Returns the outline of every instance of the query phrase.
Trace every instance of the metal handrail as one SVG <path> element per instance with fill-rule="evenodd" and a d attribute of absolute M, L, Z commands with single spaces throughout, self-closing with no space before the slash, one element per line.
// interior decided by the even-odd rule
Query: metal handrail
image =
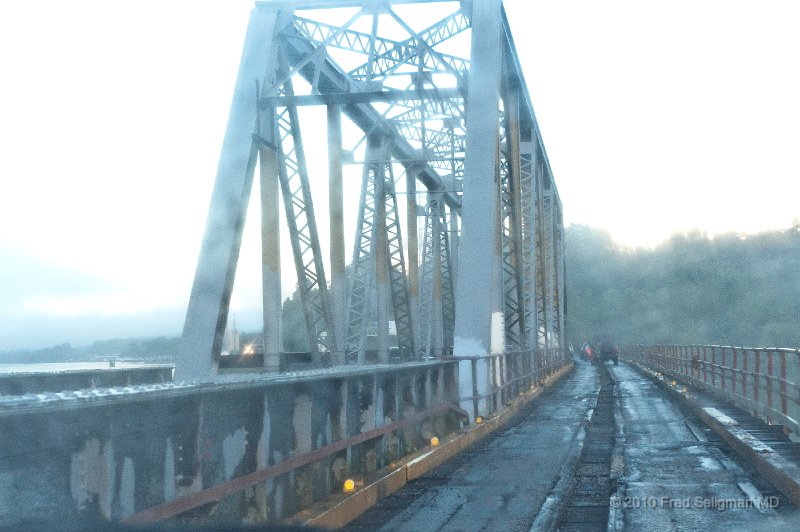
<path fill-rule="evenodd" d="M 788 430 L 800 434 L 800 348 L 748 347 L 692 344 L 688 345 L 637 345 L 623 346 L 621 353 L 624 359 L 636 361 L 649 368 L 687 382 L 696 387 L 707 390 L 735 405 L 739 406 L 766 420 L 770 424 L 776 422 L 782 424 Z"/>
<path fill-rule="evenodd" d="M 491 387 L 484 393 L 479 393 L 477 380 L 473 380 L 471 397 L 462 397 L 462 401 L 472 401 L 472 416 L 477 417 L 480 413 L 480 400 L 491 400 L 489 411 L 496 411 L 522 391 L 542 383 L 565 365 L 568 360 L 566 349 L 558 347 L 537 348 L 499 353 L 489 353 L 478 356 L 446 356 L 443 361 L 470 362 L 473 376 L 478 374 L 477 367 L 479 363 L 486 363 Z"/>

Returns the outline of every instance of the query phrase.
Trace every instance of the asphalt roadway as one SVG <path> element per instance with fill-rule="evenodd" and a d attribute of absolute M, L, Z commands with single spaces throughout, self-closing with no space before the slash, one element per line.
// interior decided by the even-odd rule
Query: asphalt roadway
<path fill-rule="evenodd" d="M 354 531 L 370 530 L 415 531 L 442 530 L 474 531 L 483 530 L 528 531 L 552 503 L 559 481 L 574 460 L 584 434 L 583 426 L 599 389 L 598 369 L 579 360 L 574 371 L 528 406 L 509 424 L 386 498 L 345 528 Z M 625 470 L 616 483 L 619 488 L 609 499 L 619 530 L 798 530 L 794 507 L 769 486 L 696 419 L 684 412 L 651 382 L 623 363 L 609 367 L 618 384 L 615 393 L 617 419 L 622 425 L 621 447 Z"/>

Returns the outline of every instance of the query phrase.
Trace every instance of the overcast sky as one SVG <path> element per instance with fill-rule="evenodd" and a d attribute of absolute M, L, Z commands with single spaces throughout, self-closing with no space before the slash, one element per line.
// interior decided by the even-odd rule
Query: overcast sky
<path fill-rule="evenodd" d="M 200 244 L 251 2 L 246 0 L 97 2 L 4 2 L 0 4 L 0 177 L 0 350 L 47 346 L 67 341 L 79 346 L 101 338 L 180 333 Z M 653 246 L 675 232 L 699 229 L 710 233 L 788 228 L 800 214 L 800 128 L 800 75 L 796 53 L 800 50 L 800 4 L 794 1 L 626 1 L 506 0 L 506 4 L 521 61 L 564 206 L 565 223 L 585 223 L 608 230 L 618 242 L 632 246 Z M 244 328 L 257 329 L 256 294 L 239 275 L 234 303 Z M 243 252 L 242 261 L 252 262 L 248 276 L 258 276 L 257 253 Z M 286 297 L 294 283 L 287 264 Z"/>

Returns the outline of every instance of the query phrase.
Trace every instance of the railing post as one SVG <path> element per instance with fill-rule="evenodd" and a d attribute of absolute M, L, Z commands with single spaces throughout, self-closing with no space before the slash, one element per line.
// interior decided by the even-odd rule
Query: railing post
<path fill-rule="evenodd" d="M 544 382 L 544 380 L 547 376 L 547 366 L 548 348 L 543 348 L 541 351 L 540 363 L 541 375 L 541 382 Z"/>
<path fill-rule="evenodd" d="M 757 404 L 759 401 L 759 390 L 761 377 L 760 372 L 760 350 L 755 350 L 755 369 L 754 382 L 754 399 Z"/>
<path fill-rule="evenodd" d="M 473 404 L 473 419 L 478 418 L 479 408 L 478 388 L 477 365 L 477 358 L 473 358 L 470 360 L 471 366 L 472 388 Z"/>
<path fill-rule="evenodd" d="M 530 348 L 528 356 L 529 363 L 528 366 L 529 370 L 528 387 L 529 388 L 533 387 L 536 383 L 536 348 Z"/>
<path fill-rule="evenodd" d="M 784 415 L 788 415 L 787 393 L 786 372 L 786 351 L 781 351 L 781 380 L 780 384 L 781 402 L 781 410 Z"/>
<path fill-rule="evenodd" d="M 508 393 L 506 384 L 509 382 L 508 377 L 506 373 L 508 366 L 506 356 L 507 358 L 507 353 L 503 353 L 498 355 L 499 372 L 500 400 L 500 404 L 498 406 L 505 404 L 508 398 Z"/>
<path fill-rule="evenodd" d="M 716 364 L 716 349 L 713 345 L 711 348 L 711 381 L 712 387 L 716 387 L 716 373 L 717 369 Z"/>
<path fill-rule="evenodd" d="M 772 408 L 773 390 L 773 351 L 769 350 L 767 353 L 767 365 L 768 363 L 767 372 L 767 405 L 770 410 Z"/>
<path fill-rule="evenodd" d="M 499 411 L 503 404 L 502 391 L 503 391 L 502 384 L 503 375 L 502 371 L 503 363 L 502 355 L 494 355 L 492 358 L 493 377 L 492 384 L 494 388 L 493 399 L 494 397 L 494 412 Z"/>
<path fill-rule="evenodd" d="M 722 359 L 720 369 L 721 385 L 724 392 L 726 389 L 725 377 L 726 361 L 726 348 L 721 346 L 721 357 Z"/>
<path fill-rule="evenodd" d="M 732 380 L 733 380 L 732 384 L 733 394 L 736 395 L 736 375 L 738 371 L 738 358 L 737 351 L 735 347 L 732 348 L 733 358 L 733 365 Z"/>
<path fill-rule="evenodd" d="M 747 388 L 746 390 L 747 382 L 748 363 L 747 356 L 747 350 L 743 349 L 742 352 L 743 363 L 742 376 L 742 394 L 745 399 L 747 399 Z"/>
<path fill-rule="evenodd" d="M 703 346 L 703 382 L 707 384 L 707 351 L 705 346 Z"/>
<path fill-rule="evenodd" d="M 680 355 L 684 362 L 685 372 L 685 376 L 690 379 L 694 376 L 694 369 L 692 357 L 691 352 L 685 348 L 680 350 Z"/>

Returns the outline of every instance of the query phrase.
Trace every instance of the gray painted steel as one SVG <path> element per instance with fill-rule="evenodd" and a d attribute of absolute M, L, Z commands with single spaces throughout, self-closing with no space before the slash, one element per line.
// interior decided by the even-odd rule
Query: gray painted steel
<path fill-rule="evenodd" d="M 497 164 L 494 139 L 499 135 L 498 101 L 500 96 L 501 52 L 500 0 L 474 3 L 472 14 L 472 45 L 471 52 L 472 66 L 469 79 L 469 97 L 467 101 L 467 147 L 461 216 L 462 226 L 459 262 L 462 266 L 456 291 L 456 316 L 454 354 L 461 356 L 483 356 L 491 350 L 492 290 L 487 280 L 498 266 L 494 264 L 493 249 L 496 225 L 495 210 Z"/>
<path fill-rule="evenodd" d="M 453 4 L 453 12 L 438 19 L 428 13 L 428 26 L 420 29 L 425 2 L 309 2 L 256 2 L 228 129 L 237 132 L 240 143 L 226 142 L 220 161 L 241 161 L 236 180 L 221 171 L 209 215 L 207 235 L 198 266 L 177 373 L 179 378 L 203 378 L 215 374 L 220 339 L 224 329 L 256 151 L 262 159 L 262 257 L 266 368 L 278 372 L 281 326 L 279 223 L 286 220 L 311 352 L 332 351 L 329 358 L 317 358 L 318 363 L 347 364 L 451 356 L 484 357 L 510 350 L 561 347 L 564 333 L 564 272 L 561 204 L 500 0 Z M 316 177 L 307 172 L 301 131 L 315 124 L 303 124 L 296 106 L 328 106 L 330 247 L 331 282 L 329 297 L 312 198 Z M 522 372 L 536 371 L 523 360 L 489 357 L 476 364 L 461 362 L 459 370 L 464 405 L 478 396 L 480 414 L 493 409 L 487 390 L 498 389 Z M 365 151 L 359 204 L 349 279 L 344 279 L 344 210 L 343 197 L 350 197 L 342 179 L 345 154 Z M 470 29 L 473 35 L 469 56 L 443 52 L 440 45 Z M 339 7 L 361 5 L 341 25 L 308 8 Z M 343 135 L 342 114 L 363 133 L 355 147 Z M 413 19 L 407 10 L 394 11 L 396 3 L 422 4 Z M 419 206 L 425 205 L 424 239 L 417 239 Z M 277 212 L 276 182 L 283 196 L 284 216 Z M 394 175 L 399 165 L 405 170 L 405 184 Z M 404 214 L 396 195 L 407 194 Z M 241 132 L 257 132 L 256 143 Z M 390 34 L 381 20 L 398 30 Z"/>
<path fill-rule="evenodd" d="M 257 102 L 253 80 L 262 79 L 266 71 L 273 67 L 274 42 L 272 38 L 278 18 L 276 10 L 253 9 L 249 24 L 221 154 L 204 237 L 186 316 L 182 341 L 176 363 L 176 378 L 181 379 L 202 377 L 216 372 L 215 357 L 219 356 L 223 334 L 227 323 L 228 311 L 254 170 L 257 150 L 252 137 L 257 122 Z"/>

